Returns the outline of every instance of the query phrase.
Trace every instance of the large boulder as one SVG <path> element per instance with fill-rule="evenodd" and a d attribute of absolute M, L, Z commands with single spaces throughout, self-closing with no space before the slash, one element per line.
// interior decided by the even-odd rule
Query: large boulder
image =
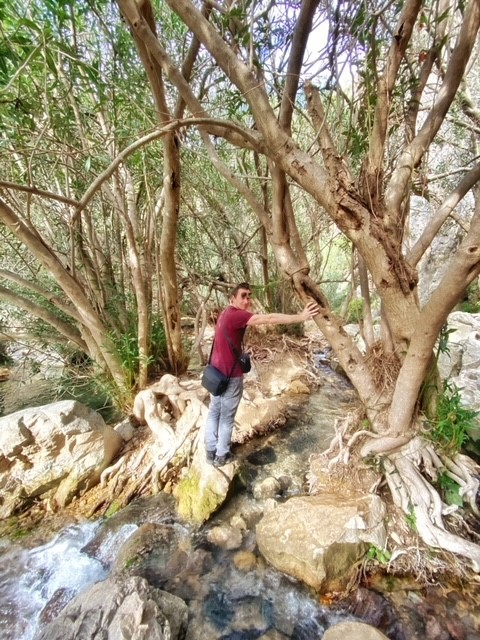
<path fill-rule="evenodd" d="M 473 314 L 462 312 L 452 312 L 448 318 L 448 328 L 449 332 L 447 348 L 439 353 L 438 364 L 441 377 L 455 383 L 462 391 L 462 402 L 470 408 L 477 409 L 480 404 L 480 314 Z"/>
<path fill-rule="evenodd" d="M 386 534 L 383 522 L 385 515 L 385 508 L 380 498 L 374 495 L 346 498 L 340 495 L 330 494 L 293 497 L 266 514 L 256 527 L 257 543 L 260 551 L 267 561 L 277 569 L 304 582 L 320 592 L 343 591 L 353 575 L 354 567 L 372 544 L 380 549 L 384 547 Z"/>
<path fill-rule="evenodd" d="M 69 603 L 62 611 L 58 617 L 47 625 L 36 638 L 40 640 L 96 640 L 100 638 L 120 640 L 177 640 L 185 637 L 188 621 L 188 608 L 184 601 L 177 597 L 155 588 L 142 578 L 132 577 L 125 579 L 115 576 L 101 582 L 96 583 Z"/>
<path fill-rule="evenodd" d="M 388 640 L 387 636 L 382 633 L 370 625 L 354 621 L 346 621 L 329 628 L 323 636 L 323 640 Z"/>
<path fill-rule="evenodd" d="M 122 437 L 112 428 L 106 425 L 101 415 L 77 401 L 67 400 L 24 410 L 0 418 L 0 518 L 9 517 L 26 501 L 36 497 L 50 497 L 54 507 L 64 507 L 81 490 L 95 485 L 99 480 L 101 472 L 107 467 L 121 449 L 123 442 Z"/>

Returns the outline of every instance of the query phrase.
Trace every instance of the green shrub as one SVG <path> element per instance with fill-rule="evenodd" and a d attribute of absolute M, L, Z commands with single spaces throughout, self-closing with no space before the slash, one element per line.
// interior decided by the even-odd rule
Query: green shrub
<path fill-rule="evenodd" d="M 345 319 L 346 323 L 359 323 L 363 316 L 363 302 L 364 304 L 363 298 L 355 298 L 350 301 L 348 307 L 347 314 Z"/>
<path fill-rule="evenodd" d="M 443 391 L 438 400 L 436 417 L 430 422 L 431 428 L 429 435 L 430 439 L 438 445 L 448 454 L 454 454 L 461 450 L 465 445 L 469 439 L 468 431 L 475 426 L 475 422 L 478 412 L 461 406 L 461 389 L 447 380 L 444 382 Z"/>
<path fill-rule="evenodd" d="M 464 298 L 459 305 L 460 311 L 470 313 L 476 313 L 480 312 L 480 292 L 479 287 L 478 280 L 474 280 L 468 287 Z"/>
<path fill-rule="evenodd" d="M 406 522 L 408 526 L 412 531 L 417 532 L 417 526 L 416 515 L 413 509 L 413 507 L 411 510 L 405 517 Z"/>
<path fill-rule="evenodd" d="M 454 505 L 463 506 L 463 499 L 460 493 L 460 487 L 451 477 L 444 473 L 439 476 L 438 482 L 439 486 L 444 502 L 448 505 Z"/>
<path fill-rule="evenodd" d="M 12 364 L 12 358 L 7 354 L 6 349 L 6 345 L 3 341 L 1 342 L 0 343 L 0 366 L 8 366 Z"/>
<path fill-rule="evenodd" d="M 375 546 L 376 545 L 371 545 L 367 553 L 368 558 L 377 562 L 382 565 L 387 565 L 391 559 L 391 555 L 389 551 L 385 549 L 381 549 Z"/>

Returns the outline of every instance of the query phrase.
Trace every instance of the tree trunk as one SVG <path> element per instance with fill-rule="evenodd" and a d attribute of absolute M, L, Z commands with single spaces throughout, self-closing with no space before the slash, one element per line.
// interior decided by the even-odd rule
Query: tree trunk
<path fill-rule="evenodd" d="M 66 270 L 47 245 L 43 242 L 35 231 L 28 227 L 22 219 L 18 217 L 8 205 L 0 199 L 0 219 L 10 230 L 28 249 L 36 258 L 53 276 L 58 284 L 76 308 L 83 324 L 90 335 L 102 359 L 100 364 L 104 363 L 110 374 L 117 384 L 121 393 L 128 395 L 129 391 L 125 383 L 124 371 L 108 336 L 108 328 L 104 326 L 96 311 L 92 307 L 81 286 Z M 93 352 L 92 357 L 98 362 L 98 355 Z"/>

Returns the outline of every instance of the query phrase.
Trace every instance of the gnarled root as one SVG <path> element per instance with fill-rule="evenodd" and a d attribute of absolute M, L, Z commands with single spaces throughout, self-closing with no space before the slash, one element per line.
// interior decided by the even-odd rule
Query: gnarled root
<path fill-rule="evenodd" d="M 125 467 L 125 456 L 122 456 L 115 464 L 110 466 L 102 471 L 100 478 L 100 484 L 103 489 L 109 480 L 118 473 L 121 473 Z"/>
<path fill-rule="evenodd" d="M 409 442 L 410 436 L 403 436 L 391 435 L 388 433 L 377 433 L 367 430 L 359 430 L 350 435 L 354 429 L 358 422 L 358 417 L 354 414 L 350 414 L 345 418 L 341 419 L 337 419 L 334 426 L 335 430 L 335 434 L 328 449 L 322 453 L 322 456 L 329 458 L 337 449 L 337 454 L 329 460 L 328 467 L 329 472 L 338 463 L 347 464 L 350 458 L 353 447 L 360 438 L 364 438 L 365 442 L 360 449 L 360 457 L 364 458 L 372 455 L 383 454 L 395 450 Z"/>
<path fill-rule="evenodd" d="M 440 456 L 445 466 L 445 473 L 457 483 L 460 487 L 459 493 L 463 498 L 467 500 L 473 512 L 480 517 L 480 512 L 476 503 L 476 497 L 480 487 L 480 482 L 477 475 L 479 471 L 478 466 L 471 458 L 462 454 L 457 454 L 452 460 L 446 456 Z"/>
<path fill-rule="evenodd" d="M 438 493 L 429 483 L 419 471 L 421 464 L 434 477 L 440 469 L 448 470 L 446 460 L 442 461 L 435 453 L 432 445 L 417 436 L 400 450 L 385 457 L 386 479 L 391 490 L 394 501 L 406 514 L 414 514 L 417 531 L 426 544 L 449 551 L 470 559 L 475 571 L 480 571 L 480 546 L 468 540 L 447 531 L 443 525 L 442 516 L 446 511 Z M 455 465 L 455 471 L 463 474 L 457 476 L 463 482 L 464 494 L 471 492 L 477 481 L 472 477 L 464 460 L 460 460 L 448 465 Z"/>
<path fill-rule="evenodd" d="M 476 514 L 480 515 L 475 501 L 479 487 L 479 467 L 474 461 L 462 454 L 457 454 L 453 457 L 436 452 L 433 443 L 418 436 L 395 436 L 390 433 L 378 434 L 363 430 L 355 433 L 349 437 L 350 422 L 345 420 L 335 425 L 335 435 L 329 448 L 322 455 L 330 458 L 327 471 L 331 472 L 334 465 L 348 462 L 354 444 L 361 437 L 365 439 L 360 451 L 360 457 L 375 455 L 381 458 L 385 471 L 385 476 L 395 504 L 407 515 L 414 515 L 417 531 L 426 544 L 454 553 L 469 559 L 475 571 L 480 571 L 480 546 L 446 530 L 442 518 L 454 511 L 458 507 L 444 505 L 439 494 L 425 476 L 435 482 L 440 474 L 445 474 L 454 480 L 460 487 L 460 494 Z"/>

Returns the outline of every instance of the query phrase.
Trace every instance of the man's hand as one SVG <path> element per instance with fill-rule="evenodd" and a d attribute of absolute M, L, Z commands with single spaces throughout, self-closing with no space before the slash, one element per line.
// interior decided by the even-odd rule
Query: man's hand
<path fill-rule="evenodd" d="M 312 301 L 312 302 L 307 303 L 307 304 L 304 309 L 301 313 L 300 315 L 302 320 L 302 322 L 306 321 L 312 318 L 319 313 L 320 313 L 320 308 L 318 304 Z"/>
<path fill-rule="evenodd" d="M 271 313 L 269 314 L 253 314 L 247 322 L 247 326 L 255 326 L 269 324 L 269 325 L 286 324 L 292 324 L 307 321 L 319 313 L 320 313 L 320 306 L 313 301 L 307 303 L 307 304 L 302 312 L 294 314 Z"/>

